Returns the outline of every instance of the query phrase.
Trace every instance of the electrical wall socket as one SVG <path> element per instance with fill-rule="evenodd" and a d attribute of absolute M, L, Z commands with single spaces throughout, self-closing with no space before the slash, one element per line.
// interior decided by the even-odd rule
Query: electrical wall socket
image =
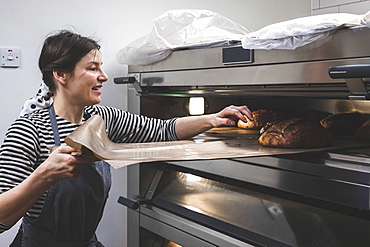
<path fill-rule="evenodd" d="M 20 60 L 21 58 L 20 53 L 20 49 L 18 48 L 0 48 L 0 63 L 1 67 L 11 67 L 15 68 L 20 66 Z"/>

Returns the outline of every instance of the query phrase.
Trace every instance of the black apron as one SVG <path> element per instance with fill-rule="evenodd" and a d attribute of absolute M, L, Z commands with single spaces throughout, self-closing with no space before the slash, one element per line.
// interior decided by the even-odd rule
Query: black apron
<path fill-rule="evenodd" d="M 100 161 L 89 164 L 84 164 L 77 178 L 73 180 L 59 180 L 54 183 L 47 192 L 46 199 L 42 211 L 37 219 L 34 220 L 27 216 L 24 216 L 20 229 L 14 241 L 10 246 L 15 247 L 90 247 L 104 246 L 97 240 L 95 233 L 97 226 L 101 219 L 111 185 L 111 178 L 110 165 L 103 161 Z M 53 106 L 50 106 L 49 112 L 53 130 L 55 145 L 60 146 L 60 141 L 56 118 Z"/>

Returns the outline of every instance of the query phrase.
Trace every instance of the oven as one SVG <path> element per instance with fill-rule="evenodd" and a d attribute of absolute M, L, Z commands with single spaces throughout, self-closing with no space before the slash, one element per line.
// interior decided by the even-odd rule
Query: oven
<path fill-rule="evenodd" d="M 290 151 L 282 153 L 272 152 L 268 155 L 180 161 L 176 160 L 140 163 L 128 166 L 128 186 L 127 197 L 120 197 L 117 202 L 128 207 L 128 246 L 182 246 L 186 247 L 221 246 L 370 246 L 370 142 L 350 136 L 334 136 L 342 145 L 319 150 L 308 149 L 303 152 Z M 337 113 L 358 111 L 368 118 L 370 111 L 370 104 L 368 100 L 368 79 L 370 75 L 370 50 L 367 43 L 370 38 L 370 29 L 366 28 L 341 29 L 326 38 L 293 50 L 245 50 L 236 42 L 223 47 L 200 49 L 175 49 L 168 58 L 154 64 L 128 67 L 128 77 L 114 79 L 116 83 L 129 83 L 137 95 L 141 114 L 165 119 L 172 117 L 189 115 L 189 98 L 203 97 L 205 113 L 217 112 L 228 105 L 247 105 L 252 110 L 274 107 L 299 112 L 314 110 Z M 195 140 L 218 137 L 218 133 L 209 131 Z M 252 140 L 259 133 L 250 133 Z"/>

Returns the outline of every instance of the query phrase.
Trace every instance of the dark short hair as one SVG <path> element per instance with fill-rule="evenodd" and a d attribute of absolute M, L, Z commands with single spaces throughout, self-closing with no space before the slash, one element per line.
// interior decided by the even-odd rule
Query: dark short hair
<path fill-rule="evenodd" d="M 49 88 L 52 93 L 56 89 L 53 80 L 53 71 L 69 73 L 73 72 L 76 65 L 84 56 L 94 49 L 100 49 L 100 45 L 94 40 L 90 38 L 82 36 L 76 33 L 66 30 L 62 30 L 57 33 L 46 38 L 43 45 L 39 59 L 39 67 L 42 73 L 42 78 L 45 83 Z"/>

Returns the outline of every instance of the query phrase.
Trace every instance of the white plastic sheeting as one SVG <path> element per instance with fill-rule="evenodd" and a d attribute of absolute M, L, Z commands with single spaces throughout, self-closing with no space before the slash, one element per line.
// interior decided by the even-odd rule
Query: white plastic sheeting
<path fill-rule="evenodd" d="M 118 62 L 122 64 L 135 65 L 144 65 L 153 63 L 161 60 L 165 58 L 176 48 L 190 47 L 194 48 L 219 46 L 233 40 L 240 41 L 242 37 L 251 31 L 221 15 L 207 10 L 189 9 L 169 10 L 154 20 L 151 33 L 136 40 L 119 51 L 116 57 Z"/>
<path fill-rule="evenodd" d="M 166 11 L 154 21 L 151 33 L 136 40 L 119 51 L 116 56 L 118 62 L 122 64 L 133 65 L 145 65 L 154 63 L 164 59 L 175 49 L 191 48 L 193 49 L 220 46 L 226 45 L 233 41 L 241 42 L 244 49 L 283 49 L 292 50 L 328 36 L 340 28 L 346 27 L 348 28 L 370 26 L 370 11 L 363 15 L 359 15 L 344 13 L 338 13 L 304 17 L 290 20 L 269 25 L 257 31 L 253 31 L 238 24 L 221 15 L 208 10 L 186 9 Z"/>
<path fill-rule="evenodd" d="M 337 29 L 344 27 L 357 27 L 370 26 L 370 11 L 366 15 L 359 15 L 343 13 L 328 14 L 322 15 L 299 18 L 273 24 L 265 27 L 257 31 L 248 33 L 242 40 L 242 45 L 244 49 L 265 49 L 269 50 L 274 49 L 285 49 L 292 50 L 328 36 Z"/>

